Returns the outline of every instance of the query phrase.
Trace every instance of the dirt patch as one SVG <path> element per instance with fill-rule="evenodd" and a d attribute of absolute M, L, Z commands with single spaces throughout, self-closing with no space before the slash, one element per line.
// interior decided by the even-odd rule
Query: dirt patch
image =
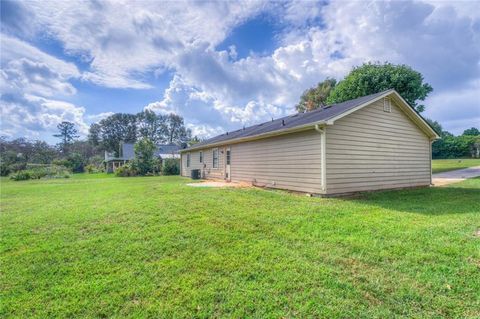
<path fill-rule="evenodd" d="M 433 178 L 432 181 L 433 185 L 436 186 L 442 186 L 451 184 L 463 181 L 464 180 L 466 180 L 462 178 L 452 179 L 454 178 Z"/>
<path fill-rule="evenodd" d="M 221 180 L 211 180 L 207 181 L 203 181 L 196 183 L 191 183 L 187 184 L 188 186 L 197 187 L 203 187 L 220 188 L 224 188 L 228 187 L 235 188 L 242 188 L 251 187 L 253 186 L 249 183 L 243 182 L 228 182 Z"/>

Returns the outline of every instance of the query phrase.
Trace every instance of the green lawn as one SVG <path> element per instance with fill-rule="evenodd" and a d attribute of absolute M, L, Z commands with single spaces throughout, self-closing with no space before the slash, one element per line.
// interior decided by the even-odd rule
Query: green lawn
<path fill-rule="evenodd" d="M 480 159 L 438 159 L 432 161 L 432 172 L 434 173 L 438 173 L 448 171 L 476 166 L 480 166 Z"/>
<path fill-rule="evenodd" d="M 215 318 L 395 318 L 480 318 L 480 238 L 474 235 L 480 227 L 480 179 L 470 180 L 449 187 L 373 193 L 347 199 L 322 199 L 260 189 L 218 189 L 194 188 L 184 185 L 189 180 L 175 177 L 117 178 L 83 175 L 67 179 L 18 182 L 2 180 L 1 201 L 0 317 L 37 318 L 60 317 Z"/>

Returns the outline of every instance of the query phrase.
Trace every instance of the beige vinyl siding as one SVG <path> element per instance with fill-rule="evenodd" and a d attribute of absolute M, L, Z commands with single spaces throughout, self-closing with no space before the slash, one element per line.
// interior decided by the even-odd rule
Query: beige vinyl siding
<path fill-rule="evenodd" d="M 313 129 L 307 131 L 294 133 L 253 141 L 230 145 L 231 149 L 231 180 L 250 182 L 256 185 L 282 189 L 314 193 L 321 193 L 321 153 L 320 134 Z"/>
<path fill-rule="evenodd" d="M 191 177 L 191 169 L 200 169 L 202 173 L 202 178 L 216 178 L 223 179 L 225 170 L 224 163 L 225 162 L 224 157 L 225 153 L 224 151 L 224 147 L 219 147 L 218 150 L 218 168 L 213 168 L 213 148 L 211 148 L 189 152 L 184 152 L 181 157 L 182 161 L 182 167 L 181 176 Z M 187 167 L 187 154 L 190 153 L 190 167 Z M 200 151 L 204 152 L 203 153 L 203 163 L 200 163 Z"/>
<path fill-rule="evenodd" d="M 391 107 L 391 112 L 384 112 L 382 99 L 369 105 L 338 120 L 331 126 L 327 126 L 326 145 L 327 194 L 342 193 L 371 190 L 430 185 L 430 140 L 407 116 L 392 100 Z"/>

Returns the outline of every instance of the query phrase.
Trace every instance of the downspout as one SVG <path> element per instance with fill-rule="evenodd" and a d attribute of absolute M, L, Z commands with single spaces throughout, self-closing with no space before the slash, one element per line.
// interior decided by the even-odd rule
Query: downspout
<path fill-rule="evenodd" d="M 319 124 L 315 124 L 315 130 L 320 133 L 321 151 L 321 189 L 323 193 L 326 193 L 326 131 L 325 126 L 321 128 Z"/>

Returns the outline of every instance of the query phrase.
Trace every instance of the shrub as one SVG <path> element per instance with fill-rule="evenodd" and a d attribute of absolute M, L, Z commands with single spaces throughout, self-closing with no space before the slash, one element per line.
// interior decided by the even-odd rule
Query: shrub
<path fill-rule="evenodd" d="M 11 176 L 10 174 L 10 179 L 17 181 L 19 181 L 33 179 L 33 176 L 31 171 L 27 170 L 23 170 L 12 174 Z"/>
<path fill-rule="evenodd" d="M 33 179 L 48 178 L 66 178 L 70 177 L 69 172 L 66 167 L 62 166 L 52 165 L 39 165 L 41 164 L 34 165 L 30 164 L 26 166 L 29 169 L 21 170 L 10 175 L 10 179 L 17 181 Z"/>
<path fill-rule="evenodd" d="M 85 166 L 85 171 L 90 174 L 95 173 L 97 173 L 99 171 L 96 166 L 92 165 L 93 164 L 89 164 Z"/>
<path fill-rule="evenodd" d="M 9 165 L 8 170 L 9 168 L 10 172 L 16 172 L 18 171 L 27 169 L 27 167 L 26 163 L 16 163 Z"/>
<path fill-rule="evenodd" d="M 136 176 L 138 175 L 138 171 L 129 163 L 127 163 L 122 166 L 116 169 L 115 172 L 116 176 L 123 177 L 127 177 Z"/>
<path fill-rule="evenodd" d="M 168 158 L 163 160 L 163 167 L 162 171 L 163 175 L 179 175 L 180 173 L 180 160 L 178 159 Z"/>
<path fill-rule="evenodd" d="M 147 138 L 143 138 L 135 143 L 134 148 L 135 153 L 135 157 L 133 165 L 136 169 L 140 175 L 145 175 L 149 173 L 151 174 L 155 172 L 156 167 L 158 167 L 157 162 L 158 162 L 154 154 L 156 149 L 155 145 L 151 140 Z"/>
<path fill-rule="evenodd" d="M 0 176 L 7 176 L 9 175 L 11 171 L 9 165 L 7 163 L 1 162 L 0 163 Z"/>
<path fill-rule="evenodd" d="M 68 167 L 75 173 L 80 173 L 84 171 L 84 160 L 81 154 L 77 153 L 72 153 L 67 159 L 69 163 Z"/>

